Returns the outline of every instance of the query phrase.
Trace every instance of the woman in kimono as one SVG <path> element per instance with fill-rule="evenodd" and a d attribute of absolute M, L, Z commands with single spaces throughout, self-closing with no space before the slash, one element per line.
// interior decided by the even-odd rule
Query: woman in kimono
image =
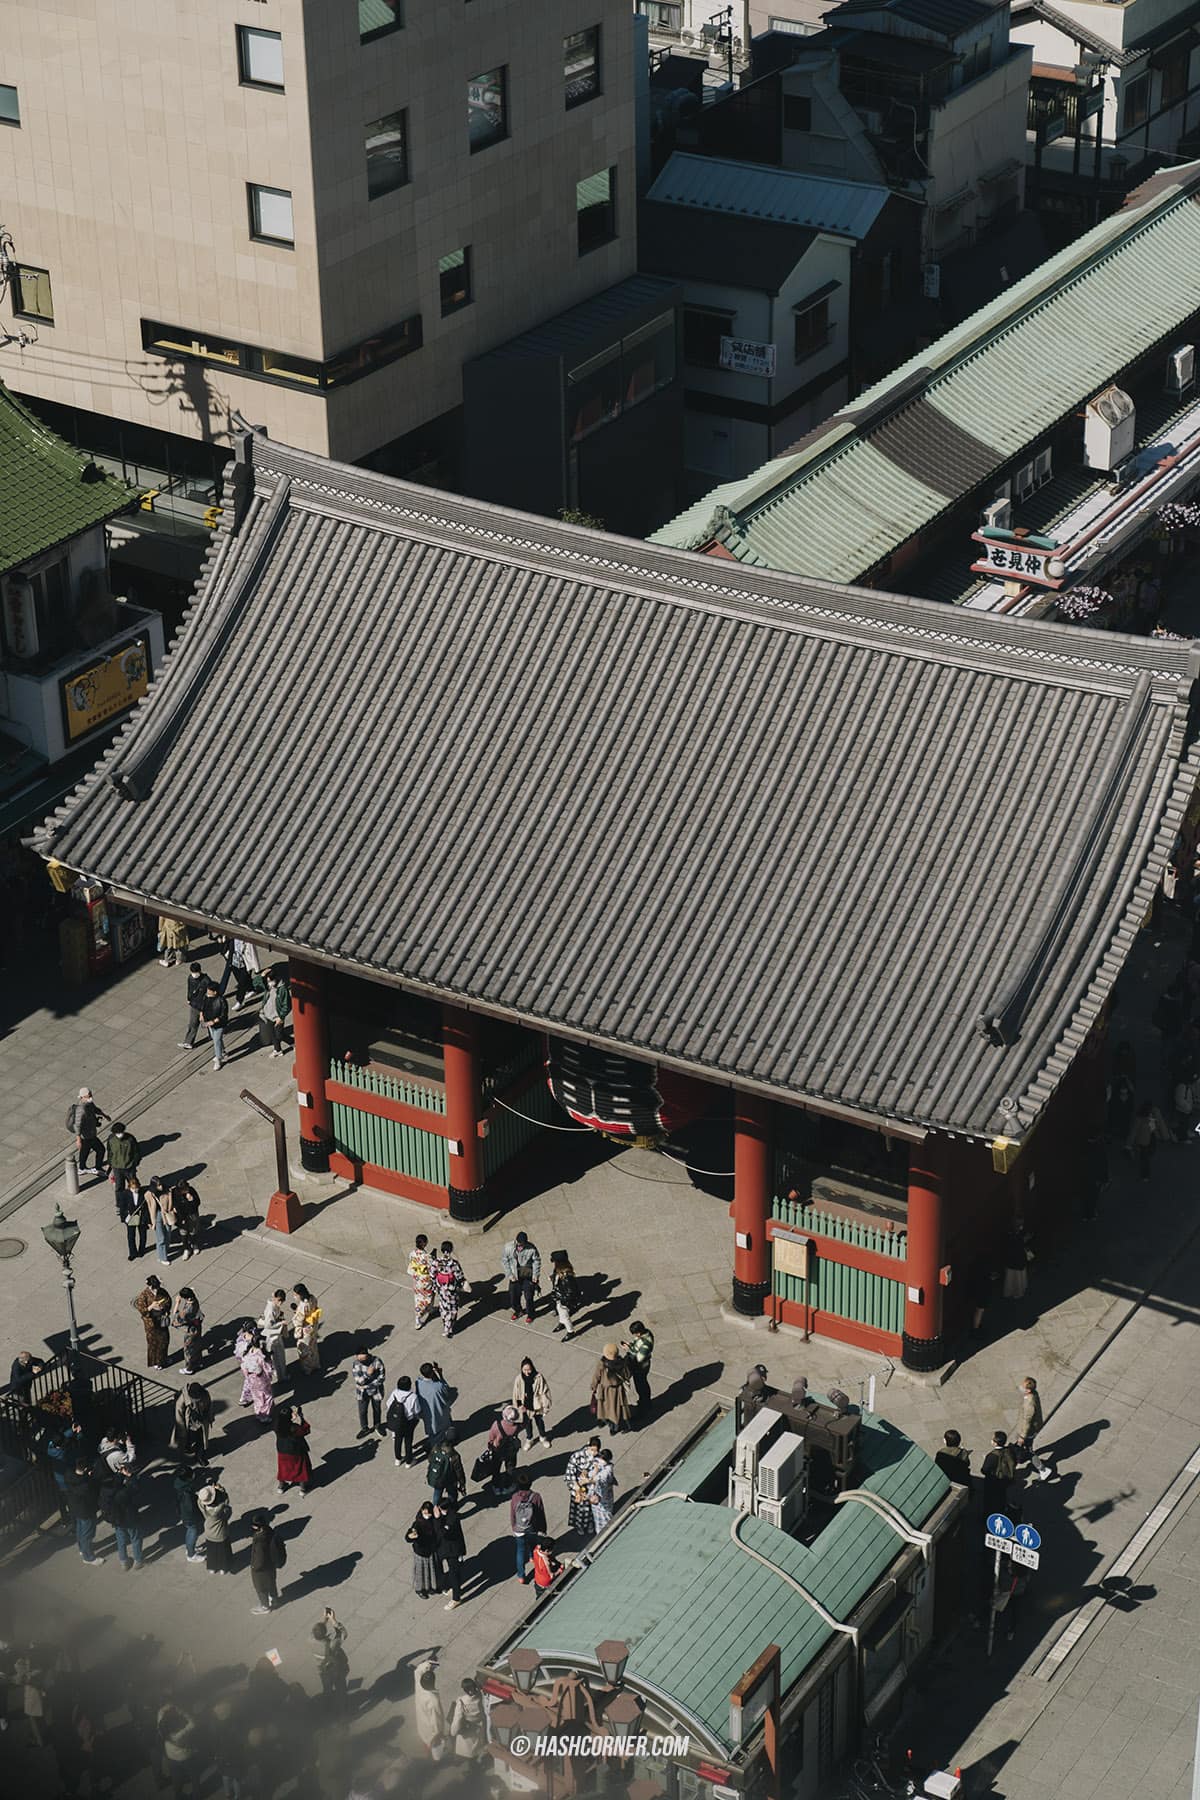
<path fill-rule="evenodd" d="M 428 1237 L 424 1234 L 418 1234 L 408 1261 L 408 1273 L 412 1286 L 416 1330 L 421 1329 L 431 1316 L 435 1306 L 433 1259 L 428 1247 Z"/>
<path fill-rule="evenodd" d="M 587 1477 L 594 1530 L 598 1533 L 612 1520 L 615 1503 L 614 1491 L 616 1482 L 611 1450 L 601 1449 L 596 1455 L 588 1470 Z"/>
<path fill-rule="evenodd" d="M 157 1276 L 151 1275 L 142 1291 L 135 1297 L 132 1304 L 142 1317 L 146 1340 L 147 1365 L 150 1369 L 165 1368 L 169 1350 L 169 1330 L 171 1314 L 171 1296 L 163 1287 Z"/>
<path fill-rule="evenodd" d="M 203 1325 L 203 1313 L 193 1290 L 188 1287 L 182 1287 L 177 1295 L 172 1315 L 172 1324 L 183 1333 L 182 1342 L 183 1371 L 189 1375 L 196 1373 L 200 1366 Z"/>
<path fill-rule="evenodd" d="M 564 1476 L 569 1498 L 568 1526 L 581 1539 L 589 1538 L 595 1530 L 588 1477 L 588 1472 L 600 1449 L 600 1439 L 595 1438 L 573 1453 L 567 1463 Z"/>
<path fill-rule="evenodd" d="M 277 1487 L 281 1494 L 293 1485 L 299 1485 L 302 1493 L 307 1493 L 312 1479 L 312 1470 L 307 1441 L 311 1428 L 298 1406 L 283 1404 L 277 1408 L 274 1416 L 277 1456 Z"/>
<path fill-rule="evenodd" d="M 443 1335 L 448 1338 L 453 1335 L 463 1294 L 466 1288 L 466 1278 L 461 1264 L 455 1255 L 453 1245 L 449 1240 L 441 1244 L 440 1251 L 431 1257 L 431 1266 L 436 1302 L 442 1322 Z"/>
<path fill-rule="evenodd" d="M 247 1326 L 239 1336 L 238 1343 L 241 1347 L 236 1353 L 243 1372 L 242 1404 L 253 1406 L 257 1418 L 264 1423 L 271 1419 L 273 1402 L 272 1362 L 262 1348 L 257 1327 Z"/>
<path fill-rule="evenodd" d="M 293 1334 L 298 1354 L 298 1365 L 303 1374 L 318 1375 L 321 1367 L 318 1340 L 322 1311 L 305 1285 L 297 1283 L 293 1290 L 295 1305 L 293 1316 Z"/>

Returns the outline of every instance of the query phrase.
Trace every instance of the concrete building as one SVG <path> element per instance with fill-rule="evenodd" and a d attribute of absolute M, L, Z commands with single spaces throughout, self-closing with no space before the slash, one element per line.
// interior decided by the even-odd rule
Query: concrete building
<path fill-rule="evenodd" d="M 1200 44 L 1196 37 L 1197 8 L 1193 0 L 1060 0 L 1018 0 L 1013 11 L 1013 38 L 1033 49 L 1028 138 L 1030 204 L 1060 219 L 1066 231 L 1084 230 L 1119 203 L 1125 192 L 1158 166 L 1178 160 L 1180 152 L 1195 154 L 1194 140 L 1200 129 Z"/>
<path fill-rule="evenodd" d="M 324 454 L 360 461 L 394 445 L 391 461 L 408 468 L 451 454 L 463 361 L 632 274 L 635 262 L 633 17 L 627 0 L 494 0 L 449 11 L 439 0 L 254 0 L 229 11 L 204 0 L 176 0 L 167 15 L 147 0 L 63 0 L 51 10 L 0 0 L 0 191 L 18 265 L 12 317 L 33 339 L 14 360 L 11 383 L 31 399 L 221 446 L 235 410 L 283 439 Z M 594 206 L 598 182 L 607 190 L 602 222 Z"/>

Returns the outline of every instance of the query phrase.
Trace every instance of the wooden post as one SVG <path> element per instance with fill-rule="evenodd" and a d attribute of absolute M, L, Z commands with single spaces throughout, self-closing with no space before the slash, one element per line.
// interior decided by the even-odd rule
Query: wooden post
<path fill-rule="evenodd" d="M 310 1173 L 324 1173 L 329 1171 L 329 1157 L 333 1142 L 332 1109 L 325 1090 L 329 1069 L 329 1033 L 326 971 L 320 966 L 291 957 L 289 967 L 295 1051 L 293 1071 L 299 1090 L 301 1166 Z"/>
<path fill-rule="evenodd" d="M 443 1007 L 444 1070 L 447 1126 L 450 1139 L 449 1172 L 449 1211 L 453 1218 L 471 1222 L 485 1217 L 491 1209 L 483 1166 L 482 1143 L 479 1137 L 480 1093 L 477 1016 L 465 1010 L 447 1005 Z"/>
<path fill-rule="evenodd" d="M 735 1097 L 734 1138 L 734 1211 L 735 1241 L 732 1301 L 735 1311 L 752 1316 L 761 1315 L 771 1290 L 771 1266 L 767 1224 L 770 1212 L 773 1181 L 770 1102 L 758 1096 L 740 1092 Z"/>
<path fill-rule="evenodd" d="M 946 1145 L 931 1137 L 910 1150 L 906 1247 L 907 1251 L 905 1316 L 902 1343 L 902 1360 L 905 1366 L 921 1372 L 935 1370 L 946 1360 L 942 1326 L 942 1291 L 941 1282 Z"/>

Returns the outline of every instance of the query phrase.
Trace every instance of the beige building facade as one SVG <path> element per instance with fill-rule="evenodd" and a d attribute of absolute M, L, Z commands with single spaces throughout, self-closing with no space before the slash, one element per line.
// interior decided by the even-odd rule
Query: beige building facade
<path fill-rule="evenodd" d="M 21 394 L 222 445 L 234 411 L 286 443 L 356 461 L 460 406 L 463 362 L 633 273 L 635 259 L 633 22 L 628 0 L 173 0 L 168 12 L 150 0 L 0 0 L 0 223 L 10 231 L 16 268 L 0 331 L 26 340 L 5 349 L 4 378 Z"/>

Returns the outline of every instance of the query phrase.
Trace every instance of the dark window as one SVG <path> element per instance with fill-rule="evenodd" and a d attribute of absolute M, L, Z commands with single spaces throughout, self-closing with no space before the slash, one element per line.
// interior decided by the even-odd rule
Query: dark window
<path fill-rule="evenodd" d="M 1145 122 L 1148 110 L 1149 88 L 1149 75 L 1143 75 L 1133 82 L 1124 90 L 1122 102 L 1122 130 L 1128 130 Z"/>
<path fill-rule="evenodd" d="M 19 97 L 17 88 L 13 85 L 0 83 L 0 122 L 19 126 L 20 122 Z"/>
<path fill-rule="evenodd" d="M 242 83 L 282 91 L 284 86 L 283 71 L 282 40 L 280 33 L 246 26 L 237 26 L 237 38 L 240 79 Z"/>
<path fill-rule="evenodd" d="M 402 109 L 368 123 L 365 128 L 365 145 L 368 198 L 373 200 L 407 184 L 409 180 L 407 145 L 407 114 Z"/>
<path fill-rule="evenodd" d="M 567 424 L 569 440 L 575 443 L 672 383 L 676 375 L 676 329 L 674 312 L 661 314 L 567 372 Z"/>
<path fill-rule="evenodd" d="M 569 372 L 567 378 L 567 423 L 569 441 L 576 442 L 619 415 L 621 408 L 621 373 L 620 344 L 616 343 Z"/>
<path fill-rule="evenodd" d="M 1189 89 L 1190 42 L 1180 46 L 1174 46 L 1164 54 L 1161 73 L 1161 88 L 1160 105 L 1165 108 L 1176 103 L 1185 97 Z M 2 105 L 0 105 L 0 116 L 2 116 Z"/>
<path fill-rule="evenodd" d="M 346 385 L 421 347 L 423 327 L 418 313 L 322 362 L 228 340 L 215 335 L 147 320 L 141 322 L 143 348 L 170 360 L 220 365 L 252 377 L 286 385 L 322 390 Z"/>
<path fill-rule="evenodd" d="M 655 318 L 622 340 L 622 409 L 627 411 L 671 383 L 676 374 L 676 329 L 674 312 L 668 312 Z"/>
<path fill-rule="evenodd" d="M 294 232 L 292 198 L 291 192 L 254 184 L 248 185 L 251 236 L 257 240 L 289 247 L 294 246 Z"/>
<path fill-rule="evenodd" d="M 440 288 L 441 312 L 444 317 L 469 305 L 472 299 L 470 246 L 452 252 L 440 259 L 438 267 Z"/>
<path fill-rule="evenodd" d="M 736 314 L 685 306 L 683 317 L 683 355 L 685 363 L 701 368 L 718 368 L 720 364 L 721 338 L 731 335 Z"/>
<path fill-rule="evenodd" d="M 564 61 L 565 103 L 568 109 L 589 101 L 600 94 L 600 27 L 596 26 L 566 36 L 563 43 Z"/>
<path fill-rule="evenodd" d="M 784 94 L 782 103 L 783 117 L 784 129 L 802 132 L 811 132 L 812 104 L 810 98 L 798 95 Z"/>
<path fill-rule="evenodd" d="M 507 66 L 502 66 L 476 76 L 468 83 L 468 133 L 470 154 L 475 154 L 505 139 L 508 135 Z"/>
<path fill-rule="evenodd" d="M 578 253 L 583 255 L 613 240 L 617 236 L 616 215 L 616 168 L 608 168 L 576 184 L 577 229 Z"/>
<path fill-rule="evenodd" d="M 403 0 L 358 0 L 358 17 L 360 42 L 367 43 L 402 28 L 404 21 Z"/>
<path fill-rule="evenodd" d="M 18 264 L 12 279 L 12 308 L 14 316 L 52 324 L 54 316 L 50 276 L 47 270 L 27 265 Z"/>
<path fill-rule="evenodd" d="M 816 303 L 796 312 L 794 327 L 794 359 L 799 362 L 814 354 L 827 344 L 831 335 L 828 299 L 823 299 Z"/>

